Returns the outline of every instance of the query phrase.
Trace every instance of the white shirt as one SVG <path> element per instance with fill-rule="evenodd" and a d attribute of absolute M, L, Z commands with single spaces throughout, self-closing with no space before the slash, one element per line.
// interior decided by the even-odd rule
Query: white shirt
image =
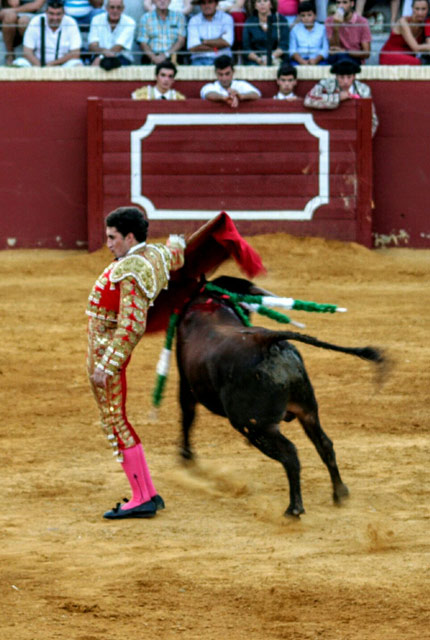
<path fill-rule="evenodd" d="M 201 44 L 202 40 L 223 38 L 231 47 L 234 41 L 234 26 L 233 18 L 228 14 L 223 11 L 217 10 L 212 20 L 206 20 L 202 13 L 197 14 L 191 17 L 188 24 L 187 31 L 187 49 L 190 49 Z M 215 58 L 215 51 L 197 51 L 192 53 L 192 60 L 196 57 L 204 57 Z M 231 55 L 231 50 L 228 46 L 219 50 L 216 55 Z"/>
<path fill-rule="evenodd" d="M 292 101 L 293 100 L 297 99 L 297 96 L 292 92 L 287 95 L 284 94 L 279 91 L 274 97 L 273 95 L 273 99 L 284 100 Z"/>
<path fill-rule="evenodd" d="M 233 79 L 232 83 L 230 88 L 236 91 L 240 94 L 247 94 L 252 92 L 257 93 L 260 98 L 262 93 L 254 86 L 250 83 L 246 81 Z M 213 83 L 209 83 L 203 86 L 201 90 L 200 95 L 202 99 L 206 99 L 208 93 L 214 92 L 223 96 L 226 97 L 229 95 L 228 90 L 223 88 L 218 80 Z"/>
<path fill-rule="evenodd" d="M 100 47 L 104 49 L 110 49 L 116 45 L 120 45 L 125 50 L 121 54 L 133 61 L 133 57 L 130 53 L 133 45 L 136 23 L 134 19 L 122 13 L 119 21 L 113 31 L 108 21 L 108 13 L 102 13 L 97 15 L 91 20 L 88 41 L 88 45 L 97 42 Z"/>
<path fill-rule="evenodd" d="M 45 17 L 45 63 L 51 62 L 64 56 L 72 50 L 80 50 L 82 42 L 80 32 L 76 21 L 70 16 L 64 15 L 57 30 L 53 31 L 49 26 L 48 22 L 48 18 L 46 14 L 39 14 L 32 18 L 24 34 L 23 45 L 33 51 L 35 56 L 40 60 L 41 58 L 41 28 L 40 23 L 42 16 Z"/>

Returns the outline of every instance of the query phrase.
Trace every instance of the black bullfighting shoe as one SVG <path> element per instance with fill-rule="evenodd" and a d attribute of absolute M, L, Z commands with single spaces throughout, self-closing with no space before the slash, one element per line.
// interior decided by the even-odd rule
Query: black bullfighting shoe
<path fill-rule="evenodd" d="M 104 513 L 103 517 L 107 519 L 114 519 L 137 518 L 150 518 L 155 516 L 157 509 L 153 501 L 151 500 L 132 508 L 125 510 L 121 509 L 121 503 L 117 503 L 116 507 L 111 510 Z"/>
<path fill-rule="evenodd" d="M 165 504 L 163 499 L 159 494 L 155 494 L 151 499 L 155 506 L 157 511 L 161 510 L 165 508 Z"/>

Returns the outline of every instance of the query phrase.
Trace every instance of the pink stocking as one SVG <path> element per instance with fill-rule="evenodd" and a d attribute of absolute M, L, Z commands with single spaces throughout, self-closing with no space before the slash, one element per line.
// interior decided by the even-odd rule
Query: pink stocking
<path fill-rule="evenodd" d="M 147 464 L 142 445 L 138 445 L 141 447 L 142 456 L 141 460 L 142 464 L 142 469 L 145 480 L 146 486 L 149 492 L 151 498 L 155 496 L 157 492 L 151 478 L 149 468 Z"/>
<path fill-rule="evenodd" d="M 142 445 L 140 444 L 122 450 L 123 458 L 122 467 L 128 478 L 132 491 L 132 499 L 125 504 L 121 506 L 121 510 L 127 510 L 133 508 L 151 500 L 152 495 L 157 492 L 151 493 L 146 482 L 146 473 L 148 474 L 151 490 L 153 487 L 144 456 Z"/>

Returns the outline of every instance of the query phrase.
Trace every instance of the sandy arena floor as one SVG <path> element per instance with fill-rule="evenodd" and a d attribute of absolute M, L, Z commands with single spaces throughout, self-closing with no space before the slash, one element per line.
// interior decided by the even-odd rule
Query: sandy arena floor
<path fill-rule="evenodd" d="M 1 423 L 3 504 L 0 515 L 1 565 L 0 637 L 12 640 L 270 640 L 275 639 L 400 640 L 429 638 L 429 404 L 430 252 L 409 250 L 370 251 L 358 245 L 274 235 L 250 238 L 268 266 L 268 276 L 257 281 L 277 294 L 347 306 L 348 314 L 325 315 L 290 313 L 307 324 L 306 333 L 347 346 L 379 345 L 386 348 L 395 364 L 387 382 L 380 392 L 374 385 L 372 366 L 353 357 L 299 345 L 319 401 L 322 425 L 334 441 L 341 474 L 352 495 L 341 509 L 332 504 L 328 473 L 296 421 L 282 428 L 297 445 L 302 464 L 303 499 L 307 513 L 297 522 L 282 517 L 288 502 L 287 482 L 282 467 L 251 447 L 224 421 L 200 409 L 193 440 L 198 457 L 195 467 L 183 468 L 178 457 L 179 418 L 176 369 L 171 374 L 157 423 L 148 420 L 155 365 L 164 336 L 146 336 L 138 348 L 129 369 L 129 413 L 141 435 L 158 490 L 166 500 L 167 508 L 150 521 L 107 522 L 100 515 L 128 493 L 127 483 L 99 428 L 96 407 L 87 385 L 85 369 L 86 328 L 85 301 L 94 280 L 109 259 L 109 252 L 2 251 L 0 257 L 3 338 L 0 356 L 3 419 Z M 240 275 L 232 262 L 219 273 Z M 254 317 L 255 325 L 280 326 Z"/>

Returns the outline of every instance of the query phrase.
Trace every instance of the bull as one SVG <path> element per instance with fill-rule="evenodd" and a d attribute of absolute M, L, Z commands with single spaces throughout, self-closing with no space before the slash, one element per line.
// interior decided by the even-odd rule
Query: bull
<path fill-rule="evenodd" d="M 274 331 L 259 327 L 247 327 L 230 298 L 213 291 L 206 291 L 203 284 L 196 295 L 192 296 L 182 311 L 177 328 L 177 361 L 180 378 L 179 398 L 182 415 L 182 438 L 181 455 L 186 459 L 192 459 L 193 453 L 190 443 L 190 432 L 195 416 L 196 403 L 200 403 L 213 413 L 228 418 L 232 426 L 265 455 L 281 463 L 288 477 L 290 500 L 284 515 L 298 517 L 304 512 L 300 482 L 300 464 L 295 445 L 280 432 L 280 422 L 298 419 L 328 470 L 331 479 L 334 503 L 339 504 L 350 494 L 340 475 L 332 442 L 321 427 L 315 395 L 300 353 L 289 341 L 297 341 L 313 346 L 349 354 L 382 365 L 385 358 L 380 350 L 372 347 L 350 348 L 334 345 L 303 334 L 291 331 Z M 247 280 L 223 276 L 212 281 L 219 287 L 235 293 L 256 295 L 268 293 Z"/>

